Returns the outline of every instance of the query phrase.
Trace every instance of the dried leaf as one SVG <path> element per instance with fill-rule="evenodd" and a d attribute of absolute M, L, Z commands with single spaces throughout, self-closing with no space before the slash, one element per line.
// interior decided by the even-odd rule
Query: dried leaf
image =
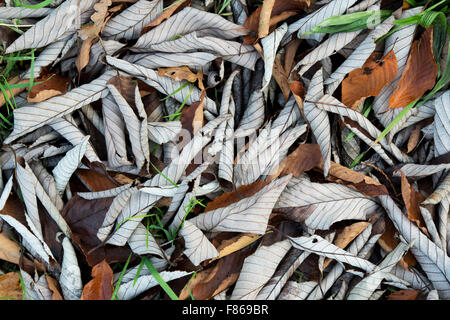
<path fill-rule="evenodd" d="M 438 67 L 433 55 L 433 27 L 430 26 L 422 35 L 421 38 L 413 42 L 408 60 L 404 71 L 396 89 L 389 101 L 389 108 L 399 108 L 404 107 L 419 98 L 428 90 L 433 88 L 435 83 L 438 72 Z"/>
<path fill-rule="evenodd" d="M 1 232 L 0 235 L 0 259 L 3 260 L 19 265 L 20 253 L 20 248 L 18 244 L 10 239 L 5 232 Z"/>
<path fill-rule="evenodd" d="M 20 283 L 20 278 L 18 272 L 10 272 L 6 274 L 0 275 L 0 296 L 2 300 L 22 300 L 22 289 Z"/>
<path fill-rule="evenodd" d="M 81 300 L 110 300 L 114 289 L 113 286 L 113 271 L 105 260 L 104 260 L 93 267 L 91 274 L 93 278 L 84 286 L 83 291 L 81 296 Z"/>
<path fill-rule="evenodd" d="M 342 81 L 342 102 L 350 108 L 355 110 L 363 99 L 372 96 L 378 95 L 384 86 L 390 82 L 391 82 L 398 72 L 398 67 L 396 57 L 394 52 L 392 49 L 388 54 L 381 58 L 380 58 L 378 53 L 373 53 L 367 60 L 361 68 L 350 72 L 347 78 Z"/>
<path fill-rule="evenodd" d="M 266 37 L 269 33 L 270 21 L 272 10 L 275 4 L 275 0 L 264 0 L 262 5 L 261 8 L 259 20 L 258 34 L 258 38 L 262 38 Z"/>

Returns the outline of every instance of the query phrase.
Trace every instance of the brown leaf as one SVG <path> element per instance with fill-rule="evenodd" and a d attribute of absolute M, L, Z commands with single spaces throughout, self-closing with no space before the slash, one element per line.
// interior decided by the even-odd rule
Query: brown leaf
<path fill-rule="evenodd" d="M 364 230 L 365 230 L 370 223 L 368 222 L 356 222 L 358 223 L 353 223 L 352 225 L 344 227 L 344 229 L 337 234 L 333 242 L 338 247 L 343 249 L 352 241 Z M 323 265 L 323 269 L 324 269 L 331 263 L 332 259 L 326 259 Z"/>
<path fill-rule="evenodd" d="M 53 278 L 48 275 L 46 275 L 46 278 L 49 289 L 52 291 L 52 300 L 64 300 L 60 292 L 60 288 L 58 282 Z"/>
<path fill-rule="evenodd" d="M 97 38 L 95 37 L 88 37 L 87 39 L 83 40 L 83 42 L 79 53 L 75 62 L 75 64 L 79 73 L 89 64 L 90 58 L 90 51 L 92 46 L 94 42 Z"/>
<path fill-rule="evenodd" d="M 111 268 L 107 262 L 104 260 L 92 268 L 92 275 L 93 279 L 91 280 L 85 285 L 82 293 L 81 300 L 110 300 L 114 289 L 113 286 L 113 272 Z"/>
<path fill-rule="evenodd" d="M 93 24 L 82 28 L 83 29 L 78 32 L 82 40 L 85 40 L 91 37 L 96 38 L 100 34 L 103 29 L 105 24 L 107 21 L 108 11 L 108 7 L 112 5 L 112 0 L 101 0 L 95 4 L 94 7 L 95 13 L 90 17 Z"/>
<path fill-rule="evenodd" d="M 342 103 L 352 109 L 356 109 L 360 102 L 367 97 L 379 95 L 383 87 L 394 79 L 398 72 L 398 66 L 396 57 L 394 52 L 392 49 L 386 56 L 380 59 L 380 55 L 375 52 L 369 57 L 361 68 L 351 71 L 346 79 L 343 80 L 342 85 Z"/>
<path fill-rule="evenodd" d="M 272 75 L 278 84 L 287 102 L 291 91 L 287 74 L 283 68 L 278 58 L 279 57 L 276 57 L 274 63 L 272 74 Z"/>
<path fill-rule="evenodd" d="M 228 192 L 221 195 L 217 197 L 212 201 L 208 203 L 204 211 L 205 212 L 211 211 L 220 208 L 226 207 L 247 197 L 250 197 L 255 194 L 267 185 L 269 184 L 269 182 L 263 181 L 257 181 L 249 185 L 244 185 L 240 187 L 235 191 Z"/>
<path fill-rule="evenodd" d="M 203 103 L 200 101 L 195 101 L 190 106 L 182 108 L 180 120 L 183 129 L 187 130 L 192 136 L 203 126 L 204 119 L 203 114 Z M 185 141 L 184 144 L 185 144 L 189 141 Z"/>
<path fill-rule="evenodd" d="M 396 248 L 399 243 L 399 241 L 395 238 L 396 230 L 390 219 L 385 219 L 385 230 L 381 237 L 377 240 L 383 250 L 390 252 Z M 418 264 L 411 252 L 409 252 L 404 256 L 403 256 L 399 262 L 399 265 L 405 269 L 409 270 L 409 267 Z"/>
<path fill-rule="evenodd" d="M 264 0 L 261 9 L 259 22 L 258 33 L 258 38 L 262 38 L 266 37 L 269 33 L 270 20 L 272 12 L 275 2 L 275 0 Z"/>
<path fill-rule="evenodd" d="M 293 174 L 293 176 L 298 177 L 303 173 L 315 167 L 320 167 L 322 164 L 322 158 L 319 146 L 316 144 L 300 144 L 298 148 L 286 157 L 270 175 L 270 178 L 273 179 L 281 175 Z"/>
<path fill-rule="evenodd" d="M 205 300 L 210 298 L 232 286 L 237 281 L 243 264 L 246 257 L 253 253 L 256 249 L 256 245 L 250 245 L 244 248 L 226 256 L 218 260 L 216 264 L 212 267 L 199 272 L 196 276 L 182 291 L 179 296 L 180 299 L 186 299 L 190 297 L 189 292 L 190 291 L 196 300 Z"/>
<path fill-rule="evenodd" d="M 421 129 L 423 128 L 423 123 L 419 123 L 417 124 L 416 124 L 410 134 L 407 145 L 407 149 L 406 153 L 409 153 L 413 151 L 419 142 L 420 140 Z"/>
<path fill-rule="evenodd" d="M 249 233 L 240 233 L 229 238 L 227 238 L 220 240 L 220 234 L 213 239 L 212 242 L 215 247 L 219 253 L 218 257 L 212 259 L 208 263 L 218 259 L 220 259 L 241 249 L 247 246 L 261 238 L 261 235 Z M 231 232 L 225 232 L 223 234 L 229 235 Z"/>
<path fill-rule="evenodd" d="M 9 239 L 5 232 L 1 232 L 0 235 L 0 259 L 3 260 L 16 264 L 19 264 L 20 254 L 20 249 L 19 245 L 15 242 Z"/>
<path fill-rule="evenodd" d="M 425 234 L 429 236 L 426 226 L 419 208 L 419 204 L 426 199 L 410 185 L 407 178 L 401 170 L 398 171 L 401 173 L 401 185 L 402 197 L 406 207 L 408 215 L 408 219 L 414 222 Z"/>
<path fill-rule="evenodd" d="M 126 261 L 131 251 L 128 246 L 120 247 L 107 244 L 103 245 L 97 236 L 98 229 L 101 227 L 107 211 L 112 202 L 113 198 L 106 198 L 91 200 L 87 200 L 75 194 L 64 207 L 62 215 L 70 227 L 72 234 L 72 240 L 78 245 L 85 256 L 89 266 L 93 266 L 105 259 L 107 263 L 122 262 Z"/>
<path fill-rule="evenodd" d="M 158 74 L 161 76 L 167 76 L 179 81 L 184 80 L 186 80 L 190 82 L 194 82 L 199 78 L 198 74 L 194 73 L 186 66 L 182 66 L 180 67 L 176 67 L 158 68 Z"/>
<path fill-rule="evenodd" d="M 146 33 L 152 28 L 159 25 L 160 24 L 165 20 L 169 18 L 178 10 L 178 11 L 184 8 L 185 7 L 190 5 L 191 1 L 192 0 L 180 0 L 182 1 L 177 1 L 173 3 L 170 7 L 165 9 L 157 18 L 147 25 L 142 29 L 141 34 L 142 35 Z"/>
<path fill-rule="evenodd" d="M 102 191 L 118 187 L 120 184 L 115 181 L 109 174 L 103 174 L 99 172 L 94 170 L 84 169 L 76 169 L 76 175 L 88 189 L 89 191 L 93 192 Z"/>
<path fill-rule="evenodd" d="M 285 20 L 292 16 L 302 12 L 305 8 L 309 6 L 310 2 L 309 0 L 276 0 L 271 11 L 270 19 L 269 23 L 269 27 L 275 26 L 277 23 Z M 260 6 L 248 17 L 244 24 L 244 27 L 251 30 L 256 34 L 258 34 L 259 27 L 260 23 L 260 18 L 262 6 Z M 256 42 L 257 38 L 252 35 L 247 35 L 244 39 L 244 44 L 251 44 Z"/>
<path fill-rule="evenodd" d="M 389 108 L 396 108 L 405 107 L 422 96 L 426 91 L 433 88 L 435 83 L 438 72 L 438 66 L 434 58 L 433 49 L 433 26 L 429 26 L 419 39 L 413 42 L 408 60 L 397 87 L 390 99 L 389 104 Z"/>
<path fill-rule="evenodd" d="M 302 39 L 295 38 L 289 42 L 285 47 L 284 67 L 284 71 L 288 74 L 290 73 L 294 64 L 294 61 L 297 50 L 302 41 Z"/>
<path fill-rule="evenodd" d="M 43 82 L 33 86 L 29 92 L 27 98 L 27 102 L 40 102 L 48 99 L 55 96 L 65 94 L 67 90 L 70 83 L 70 78 L 61 76 L 57 74 L 48 74 L 44 76 L 34 80 L 37 82 Z"/>
<path fill-rule="evenodd" d="M 0 276 L 0 300 L 22 300 L 22 289 L 20 285 L 20 278 L 18 272 L 11 272 Z"/>
<path fill-rule="evenodd" d="M 328 180 L 345 185 L 358 191 L 366 195 L 371 196 L 387 195 L 389 193 L 387 189 L 384 185 L 373 179 L 367 176 L 338 164 L 334 162 L 331 162 Z"/>
<path fill-rule="evenodd" d="M 386 297 L 388 301 L 389 300 L 417 300 L 417 298 L 420 292 L 418 290 L 406 289 L 404 290 L 400 290 L 392 293 Z"/>

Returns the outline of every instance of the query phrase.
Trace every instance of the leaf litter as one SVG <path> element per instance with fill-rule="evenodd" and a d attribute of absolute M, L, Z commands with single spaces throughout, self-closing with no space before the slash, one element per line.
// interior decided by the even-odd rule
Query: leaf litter
<path fill-rule="evenodd" d="M 195 299 L 260 300 L 421 300 L 450 299 L 449 171 L 450 119 L 448 115 L 450 72 L 448 6 L 447 1 L 340 0 L 320 1 L 308 0 L 220 1 L 186 0 L 88 1 L 64 0 L 22 7 L 10 1 L 0 1 L 0 93 L 0 169 L 0 299 L 65 300 Z"/>

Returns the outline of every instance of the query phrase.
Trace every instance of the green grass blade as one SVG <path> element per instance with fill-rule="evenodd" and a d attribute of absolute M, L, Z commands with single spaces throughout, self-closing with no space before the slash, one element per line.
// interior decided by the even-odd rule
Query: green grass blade
<path fill-rule="evenodd" d="M 48 5 L 54 2 L 56 0 L 45 0 L 40 3 L 33 5 L 28 5 L 24 4 L 21 2 L 17 0 L 13 1 L 15 2 L 16 6 L 28 8 L 33 9 L 38 9 L 43 8 Z"/>
<path fill-rule="evenodd" d="M 142 258 L 146 266 L 152 275 L 162 288 L 172 300 L 179 300 L 178 296 L 176 295 L 170 287 L 164 280 L 160 275 L 151 262 L 147 257 Z"/>
<path fill-rule="evenodd" d="M 222 14 L 222 13 L 231 2 L 231 0 L 228 0 L 224 1 L 224 2 L 221 8 L 218 12 L 218 14 Z"/>
<path fill-rule="evenodd" d="M 131 252 L 120 275 L 117 283 L 112 295 L 111 300 L 117 300 L 117 292 L 120 286 L 124 275 L 128 267 L 128 265 L 131 259 L 132 255 L 132 253 Z"/>

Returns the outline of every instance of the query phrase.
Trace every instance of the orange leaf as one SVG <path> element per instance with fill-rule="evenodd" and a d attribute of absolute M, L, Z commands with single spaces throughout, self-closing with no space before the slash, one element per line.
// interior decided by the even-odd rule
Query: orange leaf
<path fill-rule="evenodd" d="M 20 249 L 19 245 L 15 242 L 9 239 L 5 232 L 1 232 L 0 235 L 0 259 L 3 260 L 16 264 L 19 264 L 20 254 Z"/>
<path fill-rule="evenodd" d="M 49 289 L 52 291 L 52 300 L 64 300 L 60 292 L 59 286 L 57 281 L 53 278 L 47 275 L 46 274 L 46 278 Z"/>
<path fill-rule="evenodd" d="M 79 54 L 76 59 L 75 64 L 79 73 L 81 72 L 81 70 L 87 66 L 89 62 L 90 58 L 90 51 L 93 44 L 94 40 L 96 40 L 96 37 L 88 37 L 87 39 L 83 40 L 83 41 Z"/>
<path fill-rule="evenodd" d="M 420 203 L 426 199 L 420 194 L 420 193 L 413 189 L 409 182 L 407 178 L 401 170 L 398 171 L 401 173 L 401 185 L 402 197 L 406 207 L 408 215 L 408 219 L 416 223 L 416 224 L 425 234 L 429 235 L 419 207 Z"/>
<path fill-rule="evenodd" d="M 113 272 L 111 268 L 107 262 L 104 260 L 92 268 L 92 275 L 93 279 L 86 284 L 84 288 L 82 293 L 81 300 L 110 300 L 113 292 Z"/>
<path fill-rule="evenodd" d="M 388 296 L 387 295 L 387 300 L 416 300 L 419 294 L 419 292 L 418 290 L 406 289 L 404 290 L 400 290 L 393 293 Z"/>
<path fill-rule="evenodd" d="M 433 49 L 433 26 L 429 26 L 419 39 L 413 42 L 408 60 L 405 68 L 395 91 L 391 97 L 389 103 L 389 108 L 398 108 L 407 106 L 412 102 L 418 99 L 428 90 L 433 88 L 435 83 L 438 72 L 438 66 L 434 58 Z"/>
<path fill-rule="evenodd" d="M 193 73 L 187 66 L 183 66 L 181 67 L 176 67 L 158 68 L 158 74 L 161 76 L 167 76 L 179 81 L 184 80 L 186 80 L 190 82 L 194 82 L 199 78 L 199 74 Z"/>
<path fill-rule="evenodd" d="M 373 179 L 365 175 L 345 167 L 341 165 L 331 161 L 328 180 L 339 183 L 345 185 L 354 189 L 366 195 L 371 196 L 387 195 L 389 193 L 387 189 L 384 185 Z"/>
<path fill-rule="evenodd" d="M 148 32 L 151 28 L 157 26 L 163 22 L 165 20 L 171 17 L 179 8 L 181 9 L 189 5 L 191 1 L 191 0 L 185 1 L 187 0 L 183 0 L 183 1 L 173 3 L 173 5 L 165 10 L 154 20 L 143 28 L 141 32 L 141 35 Z"/>
<path fill-rule="evenodd" d="M 40 102 L 48 99 L 55 96 L 65 94 L 67 90 L 70 83 L 70 78 L 65 77 L 55 74 L 49 74 L 34 80 L 37 82 L 43 82 L 32 87 L 28 94 L 27 99 L 28 102 Z"/>
<path fill-rule="evenodd" d="M 11 272 L 0 276 L 0 300 L 22 300 L 22 290 L 20 284 L 20 278 L 18 272 Z"/>
<path fill-rule="evenodd" d="M 303 173 L 315 167 L 319 167 L 322 163 L 322 158 L 319 146 L 316 144 L 300 144 L 298 148 L 286 157 L 270 175 L 270 178 L 273 179 L 281 175 L 293 174 L 293 176 L 298 177 Z"/>
<path fill-rule="evenodd" d="M 394 79 L 398 72 L 398 66 L 396 57 L 392 49 L 386 56 L 380 59 L 380 57 L 377 53 L 373 53 L 366 61 L 362 67 L 349 73 L 348 77 L 342 81 L 342 103 L 352 109 L 356 109 L 360 102 L 364 99 L 371 96 L 375 96 L 379 94 L 383 87 Z"/>

